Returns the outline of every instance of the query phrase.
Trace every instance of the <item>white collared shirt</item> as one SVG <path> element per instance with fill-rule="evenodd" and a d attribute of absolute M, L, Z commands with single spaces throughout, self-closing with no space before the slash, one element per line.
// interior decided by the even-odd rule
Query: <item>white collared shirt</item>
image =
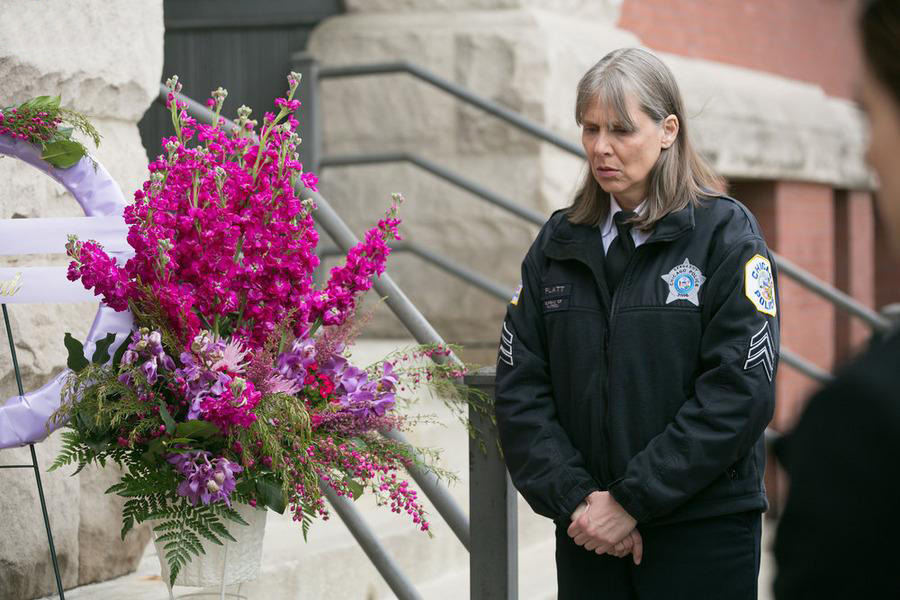
<path fill-rule="evenodd" d="M 601 227 L 604 252 L 608 251 L 609 246 L 618 234 L 618 230 L 615 226 L 613 218 L 614 214 L 622 210 L 611 193 L 609 196 L 610 208 L 606 219 Z M 632 228 L 630 232 L 636 248 L 642 244 L 648 239 L 652 232 L 648 231 L 642 231 Z M 640 215 L 645 207 L 646 200 L 636 207 L 635 212 Z"/>

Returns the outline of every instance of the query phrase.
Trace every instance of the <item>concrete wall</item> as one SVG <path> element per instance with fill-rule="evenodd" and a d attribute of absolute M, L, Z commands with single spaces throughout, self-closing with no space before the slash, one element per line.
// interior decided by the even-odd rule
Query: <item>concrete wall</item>
<path fill-rule="evenodd" d="M 162 0 L 88 0 L 76 3 L 60 0 L 37 2 L 10 0 L 4 3 L 4 23 L 0 30 L 0 106 L 14 105 L 36 95 L 62 95 L 63 104 L 87 114 L 103 136 L 101 147 L 92 153 L 111 173 L 129 198 L 145 177 L 147 160 L 135 125 L 156 95 L 162 67 Z M 116 480 L 114 471 L 87 470 L 77 477 L 69 477 L 71 470 L 42 475 L 65 587 L 111 578 L 133 569 L 149 536 L 145 530 L 131 535 L 124 543 L 119 540 L 121 503 L 102 492 Z M 56 591 L 33 475 L 29 469 L 0 470 L 0 599 L 35 598 Z M 65 365 L 63 333 L 67 331 L 83 338 L 96 311 L 96 304 L 78 305 L 10 305 L 10 316 L 26 390 L 40 386 Z M 0 218 L 29 218 L 81 215 L 79 207 L 61 186 L 14 159 L 0 160 Z M 4 340 L 0 356 L 0 403 L 16 393 L 8 348 Z M 37 447 L 39 464 L 46 470 L 60 448 L 59 437 L 55 435 Z M 6 259 L 4 264 L 65 264 L 61 255 Z M 31 461 L 26 449 L 0 450 L 0 464 L 21 464 Z"/>

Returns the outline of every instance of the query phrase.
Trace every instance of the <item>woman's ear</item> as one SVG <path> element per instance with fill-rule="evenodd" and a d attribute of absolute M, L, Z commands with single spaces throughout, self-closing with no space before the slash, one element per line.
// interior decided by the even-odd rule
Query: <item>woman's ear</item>
<path fill-rule="evenodd" d="M 671 114 L 665 118 L 662 124 L 663 135 L 661 140 L 662 148 L 665 149 L 669 148 L 676 140 L 679 130 L 679 122 L 677 116 Z"/>

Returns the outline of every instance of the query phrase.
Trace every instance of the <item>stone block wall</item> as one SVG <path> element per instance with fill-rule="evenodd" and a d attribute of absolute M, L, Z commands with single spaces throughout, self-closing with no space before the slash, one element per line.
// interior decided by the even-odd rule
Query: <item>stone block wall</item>
<path fill-rule="evenodd" d="M 162 66 L 163 21 L 161 0 L 87 0 L 76 3 L 59 0 L 40 2 L 14 0 L 5 5 L 4 27 L 0 27 L 0 106 L 14 105 L 36 95 L 61 95 L 63 104 L 87 114 L 103 137 L 100 147 L 91 151 L 121 185 L 127 199 L 145 178 L 147 159 L 135 125 L 157 94 Z M 103 493 L 117 477 L 113 470 L 87 470 L 75 478 L 68 472 L 43 473 L 43 482 L 65 587 L 107 579 L 133 570 L 149 537 L 142 529 L 120 542 L 121 502 Z M 33 599 L 56 591 L 32 470 L 23 469 L 0 470 L 0 599 Z M 9 310 L 25 389 L 40 387 L 64 366 L 66 357 L 62 342 L 64 331 L 83 338 L 98 307 L 93 303 L 78 305 L 10 305 Z M 38 218 L 82 215 L 77 203 L 56 183 L 15 159 L 0 160 L 0 218 Z M 17 394 L 5 335 L 0 355 L 0 403 Z M 64 240 L 60 240 L 60 255 L 4 258 L 4 265 L 64 264 Z M 39 464 L 45 472 L 61 446 L 58 433 L 36 447 Z M 23 464 L 31 461 L 28 448 L 0 450 L 0 464 Z"/>

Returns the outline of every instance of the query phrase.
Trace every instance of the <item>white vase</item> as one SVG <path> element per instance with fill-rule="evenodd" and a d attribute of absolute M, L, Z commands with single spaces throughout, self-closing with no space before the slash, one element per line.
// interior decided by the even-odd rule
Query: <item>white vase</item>
<path fill-rule="evenodd" d="M 175 585 L 196 587 L 227 586 L 252 580 L 258 577 L 261 565 L 262 549 L 267 510 L 236 503 L 232 506 L 249 525 L 245 526 L 229 521 L 223 521 L 229 532 L 237 541 L 223 540 L 223 545 L 218 545 L 201 537 L 204 554 L 191 557 L 191 561 L 180 570 L 175 580 Z M 161 534 L 153 533 L 154 542 L 161 567 L 161 575 L 164 582 L 169 585 L 170 572 L 164 549 L 165 542 L 159 544 L 155 539 Z M 159 522 L 151 522 L 151 527 L 155 526 Z"/>

